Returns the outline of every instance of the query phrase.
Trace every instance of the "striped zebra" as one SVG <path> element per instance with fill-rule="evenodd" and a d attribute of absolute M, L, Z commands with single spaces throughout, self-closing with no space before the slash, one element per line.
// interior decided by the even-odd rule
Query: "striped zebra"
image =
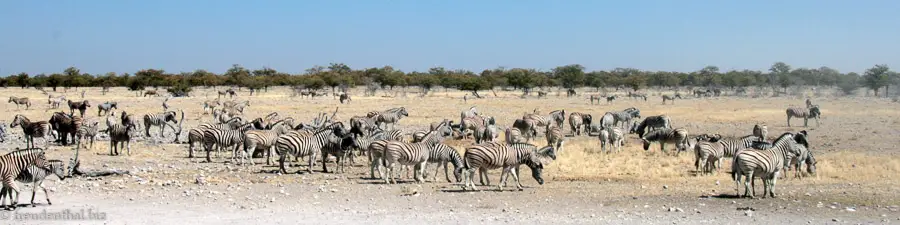
<path fill-rule="evenodd" d="M 62 143 L 62 145 L 67 145 L 70 143 L 68 141 L 70 137 L 74 144 L 76 140 L 75 134 L 82 125 L 82 118 L 76 115 L 74 116 L 67 115 L 62 112 L 55 112 L 48 122 L 50 123 L 52 129 L 56 131 L 58 135 L 58 141 Z"/>
<path fill-rule="evenodd" d="M 429 131 L 426 131 L 422 130 L 414 132 L 412 136 L 412 141 L 413 143 L 422 141 L 430 131 L 436 131 L 445 138 L 451 136 L 453 133 L 453 129 L 452 131 L 451 124 L 446 120 L 444 120 L 444 122 L 436 124 L 436 126 L 431 127 Z"/>
<path fill-rule="evenodd" d="M 19 97 L 11 96 L 8 101 L 8 103 L 14 103 L 17 107 L 18 110 L 20 105 L 25 105 L 27 110 L 29 109 L 31 104 L 29 98 L 25 97 Z"/>
<path fill-rule="evenodd" d="M 425 166 L 429 157 L 429 153 L 433 150 L 435 146 L 443 140 L 443 136 L 435 131 L 430 131 L 421 142 L 415 143 L 408 143 L 396 141 L 392 141 L 388 142 L 384 149 L 383 160 L 384 165 L 387 171 L 387 175 L 383 177 L 386 184 L 397 183 L 396 178 L 393 176 L 394 172 L 394 167 L 396 164 L 403 165 L 415 165 L 414 170 L 415 180 L 420 183 L 424 181 L 424 173 Z"/>
<path fill-rule="evenodd" d="M 639 110 L 633 107 L 617 112 L 611 112 L 612 115 L 614 119 L 614 125 L 618 127 L 621 122 L 626 128 L 626 130 L 630 130 L 631 129 L 626 127 L 631 124 L 632 119 L 639 118 L 641 118 Z"/>
<path fill-rule="evenodd" d="M 50 105 L 50 109 L 58 109 L 62 102 L 66 100 L 65 97 L 66 96 L 59 96 L 55 98 L 51 95 L 48 95 L 48 104 Z"/>
<path fill-rule="evenodd" d="M 819 119 L 821 115 L 820 110 L 818 106 L 813 105 L 812 107 L 808 108 L 802 108 L 794 107 L 786 109 L 787 121 L 788 127 L 790 127 L 790 121 L 792 117 L 803 118 L 804 122 L 804 127 L 808 127 L 808 119 L 812 118 L 816 120 L 816 125 L 819 126 Z"/>
<path fill-rule="evenodd" d="M 261 130 L 266 129 L 271 129 L 271 124 L 279 120 L 279 115 L 277 112 L 273 112 L 264 117 L 257 118 L 251 121 L 255 129 Z"/>
<path fill-rule="evenodd" d="M 453 174 L 457 183 L 462 181 L 461 173 L 464 166 L 462 158 L 458 151 L 453 147 L 440 143 L 438 143 L 429 151 L 428 164 L 436 164 L 435 172 L 433 178 L 433 182 L 437 182 L 437 178 L 440 168 L 444 167 L 445 177 L 447 182 L 453 182 L 450 178 L 447 163 L 451 163 L 453 166 Z M 426 177 L 427 180 L 427 173 L 425 173 Z"/>
<path fill-rule="evenodd" d="M 651 131 L 644 135 L 641 139 L 643 143 L 643 148 L 645 151 L 649 149 L 651 142 L 659 142 L 660 146 L 660 150 L 665 153 L 665 144 L 670 143 L 675 144 L 676 148 L 676 155 L 682 151 L 685 151 L 687 146 L 688 132 L 686 129 L 682 128 L 668 129 L 670 128 L 663 128 Z"/>
<path fill-rule="evenodd" d="M 671 101 L 673 105 L 675 103 L 675 99 L 677 98 L 679 99 L 682 97 L 678 94 L 677 94 L 673 96 L 669 96 L 671 95 L 663 94 L 662 97 L 663 103 L 661 104 L 665 105 L 667 101 Z"/>
<path fill-rule="evenodd" d="M 755 193 L 751 184 L 754 177 L 759 177 L 763 180 L 764 186 L 764 192 L 763 197 L 769 196 L 775 198 L 774 188 L 778 175 L 784 167 L 789 166 L 790 160 L 799 155 L 797 146 L 807 142 L 802 135 L 795 135 L 791 133 L 785 133 L 775 140 L 771 148 L 765 150 L 745 149 L 739 152 L 735 157 L 733 161 L 732 171 L 734 180 L 738 190 L 743 177 L 745 177 L 744 183 L 745 191 L 743 197 L 754 197 Z"/>
<path fill-rule="evenodd" d="M 523 135 L 520 129 L 519 129 L 515 127 L 508 127 L 505 132 L 505 143 L 508 144 L 512 144 L 527 143 L 526 139 Z"/>
<path fill-rule="evenodd" d="M 478 116 L 480 115 L 474 105 L 467 110 L 463 111 L 460 112 L 460 121 L 462 121 L 466 118 Z"/>
<path fill-rule="evenodd" d="M 658 116 L 648 116 L 642 121 L 638 124 L 634 126 L 631 130 L 633 133 L 637 133 L 639 137 L 643 137 L 647 129 L 652 130 L 663 128 L 667 128 L 672 129 L 671 122 L 669 117 L 665 115 L 660 115 Z"/>
<path fill-rule="evenodd" d="M 461 127 L 461 134 L 464 139 L 468 137 L 468 131 L 472 131 L 473 138 L 476 134 L 480 129 L 483 135 L 483 128 L 490 124 L 494 124 L 494 121 L 492 117 L 480 116 L 475 116 L 471 117 L 464 118 L 460 123 Z"/>
<path fill-rule="evenodd" d="M 616 122 L 615 117 L 612 112 L 606 112 L 601 118 L 600 123 L 600 127 L 611 127 L 615 126 Z"/>
<path fill-rule="evenodd" d="M 136 115 L 130 114 L 125 111 L 122 111 L 121 116 L 120 114 L 121 124 L 122 124 L 126 126 L 133 126 L 134 128 L 135 129 L 130 129 L 131 131 L 136 133 L 132 136 L 142 135 L 144 134 L 139 132 L 141 124 L 140 121 Z"/>
<path fill-rule="evenodd" d="M 590 125 L 592 122 L 592 115 L 588 114 L 576 112 L 572 112 L 569 116 L 569 124 L 573 134 L 576 135 L 581 135 L 584 130 L 585 135 L 590 132 Z"/>
<path fill-rule="evenodd" d="M 0 121 L 0 143 L 5 142 L 7 139 L 9 133 L 7 127 L 6 122 L 4 121 Z"/>
<path fill-rule="evenodd" d="M 280 171 L 285 174 L 287 173 L 285 166 L 285 160 L 287 156 L 293 156 L 297 158 L 307 156 L 309 156 L 307 173 L 311 173 L 318 154 L 326 143 L 331 142 L 335 142 L 337 138 L 349 133 L 340 121 L 321 128 L 311 135 L 293 135 L 289 134 L 280 136 L 276 141 L 275 147 L 276 152 L 279 156 L 279 161 Z"/>
<path fill-rule="evenodd" d="M 375 122 L 375 119 L 371 117 L 361 116 L 355 116 L 350 118 L 350 122 L 351 128 L 351 132 L 355 133 L 359 133 L 368 134 L 374 131 L 378 127 Z"/>
<path fill-rule="evenodd" d="M 733 157 L 740 150 L 752 147 L 754 142 L 758 140 L 757 136 L 750 135 L 749 135 L 738 138 L 727 138 L 715 137 L 705 142 L 699 142 L 694 146 L 695 154 L 695 167 L 699 168 L 702 167 L 710 166 L 705 164 L 711 164 L 712 167 L 716 169 L 720 168 L 722 159 Z M 701 169 L 697 171 L 704 172 Z"/>
<path fill-rule="evenodd" d="M 86 123 L 82 124 L 75 134 L 75 140 L 77 144 L 77 149 L 81 149 L 82 140 L 89 140 L 89 145 L 88 149 L 93 149 L 93 144 L 97 135 L 99 132 L 99 121 L 92 121 L 94 122 Z"/>
<path fill-rule="evenodd" d="M 804 163 L 807 167 L 806 169 L 808 174 L 815 174 L 817 161 L 816 161 L 812 151 L 809 150 L 807 140 L 808 135 L 805 130 L 799 132 L 795 135 L 799 137 L 794 140 L 797 140 L 799 145 L 796 145 L 798 152 L 798 156 L 790 160 L 789 166 L 785 167 L 785 172 L 783 177 L 786 178 L 787 176 L 787 171 L 793 166 L 795 170 L 795 178 L 802 178 L 801 168 Z"/>
<path fill-rule="evenodd" d="M 177 114 L 174 110 L 161 113 L 153 114 L 146 114 L 143 118 L 145 134 L 148 137 L 152 137 L 149 132 L 150 128 L 156 126 L 160 127 L 160 138 L 164 138 L 164 131 L 166 126 L 171 127 L 174 133 L 175 129 L 171 124 L 167 122 L 172 122 L 176 124 L 178 123 L 176 118 Z"/>
<path fill-rule="evenodd" d="M 513 124 L 512 127 L 519 129 L 526 139 L 526 141 L 530 141 L 533 138 L 537 136 L 537 133 L 536 128 L 538 125 L 538 121 L 531 119 L 525 118 L 527 119 L 516 119 Z"/>
<path fill-rule="evenodd" d="M 119 155 L 119 144 L 122 144 L 126 150 L 128 155 L 130 155 L 130 142 L 132 138 L 132 132 L 136 127 L 132 124 L 115 124 L 111 126 L 104 130 L 98 132 L 108 133 L 110 140 L 110 155 L 112 156 Z"/>
<path fill-rule="evenodd" d="M 335 164 L 338 168 L 333 173 L 343 173 L 345 172 L 344 168 L 346 163 L 345 157 L 349 154 L 352 149 L 359 148 L 360 144 L 355 136 L 348 133 L 343 135 L 342 137 L 338 137 L 332 141 L 326 143 L 322 148 L 322 163 L 323 173 L 328 173 L 327 165 L 326 160 L 329 155 L 335 156 Z"/>
<path fill-rule="evenodd" d="M 380 139 L 376 139 L 370 143 L 367 149 L 368 154 L 370 163 L 370 178 L 375 179 L 375 170 L 378 169 L 379 178 L 384 178 L 385 176 L 383 169 L 384 165 L 383 166 L 384 150 L 386 149 L 387 143 L 392 140 Z"/>
<path fill-rule="evenodd" d="M 755 124 L 752 130 L 752 134 L 760 139 L 758 140 L 765 142 L 768 132 L 767 126 L 764 124 Z"/>
<path fill-rule="evenodd" d="M 562 151 L 562 146 L 565 140 L 564 141 L 564 136 L 562 132 L 562 128 L 558 126 L 552 125 L 548 125 L 545 129 L 545 137 L 548 146 L 554 146 L 557 152 L 561 153 Z"/>
<path fill-rule="evenodd" d="M 545 127 L 553 122 L 558 127 L 562 127 L 565 119 L 565 115 L 566 111 L 564 110 L 555 110 L 551 112 L 546 116 L 540 115 L 539 116 L 538 112 L 527 114 L 522 119 L 531 119 L 537 122 L 537 126 Z"/>
<path fill-rule="evenodd" d="M 34 138 L 43 138 L 45 141 L 45 148 L 49 146 L 49 140 L 47 140 L 51 134 L 51 125 L 46 121 L 42 121 L 32 122 L 26 117 L 18 113 L 10 125 L 11 128 L 15 128 L 17 126 L 21 127 L 26 138 L 26 148 L 34 148 Z"/>
<path fill-rule="evenodd" d="M 244 143 L 243 133 L 252 128 L 250 124 L 245 124 L 236 129 L 224 129 L 212 128 L 203 130 L 203 138 L 204 148 L 206 152 L 206 162 L 212 162 L 210 155 L 211 150 L 221 151 L 219 150 L 226 150 L 230 147 L 233 153 L 231 159 L 234 164 L 240 156 L 240 165 L 243 164 L 248 154 L 241 148 Z M 250 160 L 252 166 L 254 161 Z"/>
<path fill-rule="evenodd" d="M 103 116 L 104 114 L 102 113 L 106 112 L 107 114 L 111 112 L 112 109 L 117 109 L 117 102 L 104 102 L 106 103 L 99 104 L 97 108 L 98 108 L 98 116 Z"/>
<path fill-rule="evenodd" d="M 20 189 L 15 182 L 15 179 L 30 166 L 36 166 L 42 168 L 48 167 L 48 164 L 44 150 L 39 148 L 30 148 L 26 149 L 13 151 L 4 155 L 0 156 L 0 179 L 2 179 L 2 189 L 7 189 L 0 196 L 0 206 L 5 203 L 4 198 L 9 197 L 10 201 L 10 205 L 4 205 L 7 210 L 10 206 L 14 209 L 17 208 Z"/>
<path fill-rule="evenodd" d="M 474 181 L 474 176 L 477 169 L 485 173 L 480 173 L 480 177 L 487 176 L 487 170 L 501 168 L 503 169 L 498 187 L 501 192 L 506 182 L 507 177 L 511 174 L 516 182 L 518 190 L 524 189 L 517 174 L 519 165 L 526 164 L 532 171 L 532 176 L 541 186 L 544 182 L 542 176 L 543 162 L 543 158 L 556 159 L 556 155 L 552 146 L 546 146 L 539 149 L 535 145 L 527 144 L 516 144 L 510 145 L 495 143 L 487 143 L 473 146 L 466 148 L 464 155 L 464 184 L 463 189 L 465 190 L 470 187 L 473 190 L 477 190 Z"/>
<path fill-rule="evenodd" d="M 409 117 L 408 113 L 404 106 L 403 107 L 395 108 L 390 109 L 380 112 L 371 112 L 368 114 L 370 118 L 374 118 L 376 126 L 381 127 L 381 124 L 384 124 L 384 127 L 387 128 L 389 123 L 392 129 L 403 117 Z"/>
<path fill-rule="evenodd" d="M 48 205 L 53 205 L 49 198 L 49 193 L 43 185 L 44 180 L 51 175 L 55 175 L 58 179 L 63 180 L 67 177 L 66 171 L 66 167 L 62 161 L 58 160 L 47 160 L 46 167 L 39 167 L 31 164 L 21 171 L 15 179 L 16 182 L 31 184 L 32 188 L 31 206 L 35 206 L 35 199 L 37 188 L 41 188 L 45 194 Z M 10 193 L 11 188 L 3 187 L 0 191 L 4 197 Z"/>
<path fill-rule="evenodd" d="M 286 133 L 290 128 L 280 122 L 272 125 L 272 130 L 250 130 L 244 133 L 243 136 L 244 152 L 253 152 L 251 155 L 251 163 L 252 161 L 252 156 L 259 155 L 257 152 L 263 152 L 266 156 L 266 165 L 271 165 L 271 155 L 274 150 L 274 146 L 278 137 Z"/>
<path fill-rule="evenodd" d="M 624 144 L 624 133 L 621 128 L 615 127 L 602 127 L 598 136 L 601 146 L 601 152 L 609 153 L 613 151 L 617 153 L 621 150 L 621 148 Z M 608 145 L 613 149 L 609 150 L 606 150 Z"/>
<path fill-rule="evenodd" d="M 88 100 L 84 100 L 79 102 L 75 101 L 75 102 L 68 100 L 68 105 L 70 109 L 70 115 L 74 115 L 75 110 L 78 110 L 80 112 L 80 116 L 83 117 L 85 112 L 87 108 L 91 107 L 91 106 Z"/>

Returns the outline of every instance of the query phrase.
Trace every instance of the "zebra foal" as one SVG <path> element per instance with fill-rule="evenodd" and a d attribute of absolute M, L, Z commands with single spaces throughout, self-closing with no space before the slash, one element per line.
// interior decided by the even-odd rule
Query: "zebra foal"
<path fill-rule="evenodd" d="M 63 180 L 67 177 L 66 168 L 63 162 L 59 160 L 47 160 L 46 168 L 33 165 L 27 166 L 14 180 L 21 183 L 28 183 L 32 185 L 32 194 L 31 203 L 32 207 L 36 206 L 35 201 L 36 193 L 39 186 L 45 194 L 48 206 L 53 204 L 49 198 L 49 193 L 43 185 L 46 178 L 55 175 L 58 179 Z M 4 197 L 10 194 L 12 188 L 3 187 L 0 192 Z"/>
<path fill-rule="evenodd" d="M 7 210 L 10 206 L 14 209 L 17 208 L 20 189 L 14 180 L 25 170 L 30 166 L 35 166 L 43 168 L 47 167 L 47 161 L 44 150 L 39 148 L 31 148 L 29 149 L 17 150 L 0 156 L 0 178 L 2 181 L 3 189 L 8 189 L 0 197 L 0 204 L 5 203 L 4 198 L 9 197 L 10 199 L 10 205 L 4 205 Z"/>

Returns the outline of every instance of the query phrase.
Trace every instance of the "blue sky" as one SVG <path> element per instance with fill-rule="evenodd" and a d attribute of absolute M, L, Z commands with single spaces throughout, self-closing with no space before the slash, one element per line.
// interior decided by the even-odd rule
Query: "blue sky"
<path fill-rule="evenodd" d="M 707 65 L 715 65 L 723 69 L 767 69 L 774 61 L 783 61 L 795 67 L 813 67 L 828 66 L 844 72 L 859 72 L 876 64 L 900 65 L 900 1 L 795 0 L 791 1 L 760 0 L 752 1 L 676 0 L 617 1 L 457 0 L 309 0 L 275 1 L 181 0 L 3 1 L 0 7 L 0 74 L 60 72 L 68 66 L 75 66 L 88 73 L 133 72 L 147 67 L 177 72 L 205 69 L 219 74 L 235 63 L 250 68 L 270 67 L 280 71 L 299 73 L 314 65 L 342 62 L 356 68 L 390 65 L 403 71 L 422 70 L 435 66 L 476 71 L 500 66 L 548 69 L 565 64 L 580 63 L 590 70 L 607 70 L 619 67 L 631 67 L 648 70 L 695 71 Z"/>

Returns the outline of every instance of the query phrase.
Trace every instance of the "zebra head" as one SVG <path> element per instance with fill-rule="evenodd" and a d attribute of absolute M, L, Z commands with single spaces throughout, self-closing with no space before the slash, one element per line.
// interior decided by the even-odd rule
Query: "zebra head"
<path fill-rule="evenodd" d="M 543 162 L 543 158 L 549 158 L 555 161 L 556 157 L 555 151 L 552 145 L 549 145 L 533 151 L 530 158 L 525 163 L 532 171 L 532 176 L 540 185 L 544 185 L 544 179 L 542 178 Z"/>
<path fill-rule="evenodd" d="M 818 106 L 819 105 L 814 105 L 809 108 L 809 115 L 812 117 L 816 118 L 820 118 L 821 114 L 821 112 Z"/>
<path fill-rule="evenodd" d="M 52 174 L 56 175 L 60 180 L 64 180 L 68 176 L 67 172 L 67 168 L 63 162 L 59 160 L 48 160 L 47 163 L 48 163 L 46 169 L 49 169 Z"/>
<path fill-rule="evenodd" d="M 86 108 L 91 107 L 91 106 L 88 100 L 83 100 L 82 105 L 82 107 Z"/>
<path fill-rule="evenodd" d="M 164 114 L 164 121 L 168 122 L 172 122 L 177 124 L 178 122 L 176 117 L 177 113 L 174 111 L 169 111 Z"/>
<path fill-rule="evenodd" d="M 795 142 L 802 145 L 806 148 L 809 148 L 809 145 L 807 137 L 807 132 L 804 130 L 799 132 L 793 137 Z"/>
<path fill-rule="evenodd" d="M 816 166 L 817 162 L 813 155 L 811 151 L 806 151 L 808 152 L 808 156 L 806 160 L 807 168 L 807 173 L 812 174 L 816 174 Z"/>
<path fill-rule="evenodd" d="M 400 110 L 398 111 L 398 115 L 407 116 L 407 117 L 409 116 L 407 111 L 405 107 L 400 107 Z"/>
<path fill-rule="evenodd" d="M 10 125 L 11 128 L 15 128 L 16 126 L 23 125 L 30 122 L 26 117 L 20 114 L 17 114 L 14 118 Z"/>

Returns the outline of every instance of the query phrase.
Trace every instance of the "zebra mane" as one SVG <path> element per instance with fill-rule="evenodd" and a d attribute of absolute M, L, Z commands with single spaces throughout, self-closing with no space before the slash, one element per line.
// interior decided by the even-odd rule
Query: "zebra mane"
<path fill-rule="evenodd" d="M 793 140 L 795 135 L 794 134 L 789 132 L 785 132 L 773 141 L 772 140 L 772 145 L 775 146 L 776 146 L 783 143 L 785 141 L 789 140 Z"/>
<path fill-rule="evenodd" d="M 31 154 L 44 154 L 44 149 L 40 148 L 31 148 L 27 149 L 18 149 L 10 152 L 2 156 L 19 156 Z"/>
<path fill-rule="evenodd" d="M 25 123 L 31 123 L 30 119 L 29 119 L 25 116 L 21 114 L 17 114 L 14 118 L 14 122 L 16 118 L 17 119 L 18 119 Z"/>

